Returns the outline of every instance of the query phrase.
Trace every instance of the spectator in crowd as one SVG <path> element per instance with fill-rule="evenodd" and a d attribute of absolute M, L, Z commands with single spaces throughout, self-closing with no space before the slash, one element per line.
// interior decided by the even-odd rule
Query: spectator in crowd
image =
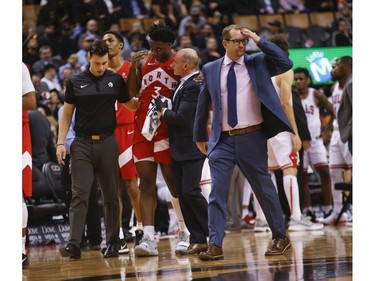
<path fill-rule="evenodd" d="M 332 46 L 352 46 L 352 35 L 350 31 L 350 29 L 346 20 L 342 18 L 341 18 L 339 19 L 338 20 L 338 30 L 333 32 L 331 36 L 332 38 Z"/>
<path fill-rule="evenodd" d="M 218 50 L 218 43 L 215 37 L 208 37 L 206 43 L 206 48 L 204 48 L 201 52 L 201 60 L 200 62 L 201 66 L 202 66 L 211 61 L 213 61 L 221 57 L 221 55 Z"/>
<path fill-rule="evenodd" d="M 86 24 L 85 27 L 86 27 L 86 31 L 79 36 L 78 41 L 78 48 L 80 49 L 84 49 L 83 42 L 85 39 L 90 38 L 93 40 L 100 39 L 101 37 L 99 33 L 98 21 L 95 19 L 89 19 Z"/>
<path fill-rule="evenodd" d="M 192 6 L 190 10 L 188 15 L 182 18 L 178 26 L 178 37 L 182 36 L 186 33 L 188 24 L 190 23 L 194 23 L 198 29 L 202 29 L 205 23 L 206 24 L 207 23 L 207 19 L 205 15 L 203 13 L 200 6 Z"/>
<path fill-rule="evenodd" d="M 78 63 L 81 67 L 81 69 L 83 72 L 88 64 L 88 52 L 90 48 L 92 43 L 95 39 L 95 36 L 89 35 L 87 35 L 82 41 L 82 48 L 80 48 L 76 54 L 77 55 Z"/>
<path fill-rule="evenodd" d="M 39 60 L 35 62 L 32 66 L 32 72 L 35 73 L 36 73 L 41 75 L 41 78 L 44 74 L 44 69 L 47 64 L 52 64 L 56 66 L 57 68 L 58 64 L 55 59 L 55 58 L 52 57 L 52 51 L 51 47 L 47 45 L 44 45 L 40 47 L 39 52 Z"/>
<path fill-rule="evenodd" d="M 45 65 L 43 73 L 43 78 L 42 76 L 40 83 L 41 81 L 40 91 L 43 92 L 47 92 L 53 90 L 51 89 L 56 89 L 61 92 L 61 86 L 58 77 L 57 72 L 57 68 L 54 64 L 50 64 L 50 63 Z"/>
<path fill-rule="evenodd" d="M 63 73 L 64 69 L 69 68 L 71 69 L 73 74 L 77 74 L 81 72 L 81 66 L 78 62 L 78 58 L 76 53 L 71 53 L 68 58 L 66 64 L 63 65 L 59 67 L 58 72 L 58 78 L 61 86 L 63 84 L 64 78 Z"/>
<path fill-rule="evenodd" d="M 164 20 L 164 23 L 169 26 L 175 29 L 178 27 L 178 21 L 174 11 L 173 0 L 151 0 L 149 14 L 151 19 L 152 18 L 158 18 Z"/>
<path fill-rule="evenodd" d="M 31 35 L 29 39 L 25 42 L 26 46 L 25 50 L 23 52 L 22 56 L 22 60 L 30 69 L 34 63 L 40 59 L 38 49 L 39 49 L 38 36 L 37 34 L 33 34 L 35 35 Z"/>
<path fill-rule="evenodd" d="M 144 1 L 142 0 L 120 0 L 122 9 L 123 17 L 128 18 L 137 18 L 141 19 L 150 17 L 149 16 L 149 12 L 145 5 Z"/>

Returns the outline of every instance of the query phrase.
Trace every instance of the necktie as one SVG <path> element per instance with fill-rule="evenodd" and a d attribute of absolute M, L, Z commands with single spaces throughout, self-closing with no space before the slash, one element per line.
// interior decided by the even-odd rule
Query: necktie
<path fill-rule="evenodd" d="M 236 95 L 236 77 L 234 69 L 234 65 L 237 63 L 233 61 L 229 70 L 227 77 L 227 81 L 228 99 L 228 123 L 232 128 L 236 126 L 238 122 L 237 117 Z"/>

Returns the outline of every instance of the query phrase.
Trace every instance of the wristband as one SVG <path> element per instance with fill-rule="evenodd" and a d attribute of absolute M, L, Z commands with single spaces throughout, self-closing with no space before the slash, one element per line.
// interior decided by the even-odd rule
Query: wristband
<path fill-rule="evenodd" d="M 61 143 L 59 144 L 58 144 L 55 146 L 65 145 Z"/>

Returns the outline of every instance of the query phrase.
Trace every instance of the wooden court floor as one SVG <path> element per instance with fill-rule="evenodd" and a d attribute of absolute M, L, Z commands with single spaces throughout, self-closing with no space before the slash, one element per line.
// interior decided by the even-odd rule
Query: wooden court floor
<path fill-rule="evenodd" d="M 227 234 L 224 240 L 224 260 L 218 261 L 201 261 L 195 256 L 176 256 L 174 252 L 176 240 L 174 236 L 159 238 L 159 257 L 134 257 L 133 243 L 129 243 L 130 252 L 117 258 L 104 259 L 99 251 L 82 252 L 82 257 L 79 261 L 60 257 L 59 249 L 63 244 L 48 246 L 34 246 L 29 248 L 30 267 L 22 270 L 22 281 L 83 280 L 89 281 L 98 280 L 123 280 L 130 281 L 134 280 L 151 281 L 161 280 L 173 281 L 197 280 L 202 281 L 211 280 L 240 281 L 247 280 L 264 281 L 273 280 L 277 281 L 310 280 L 352 280 L 352 227 L 345 225 L 338 226 L 325 226 L 321 231 L 303 232 L 292 232 L 288 234 L 293 246 L 283 256 L 265 257 L 264 253 L 270 242 L 271 234 L 265 233 L 244 232 Z"/>

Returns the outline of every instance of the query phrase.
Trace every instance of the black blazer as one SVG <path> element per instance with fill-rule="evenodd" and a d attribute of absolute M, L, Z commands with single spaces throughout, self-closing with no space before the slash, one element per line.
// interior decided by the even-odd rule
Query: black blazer
<path fill-rule="evenodd" d="M 173 160 L 180 161 L 191 160 L 205 158 L 205 155 L 200 152 L 193 140 L 193 130 L 196 107 L 200 90 L 200 84 L 192 80 L 198 75 L 194 75 L 188 79 L 177 92 L 175 91 L 172 96 L 173 101 L 171 110 L 166 110 L 164 113 L 163 119 L 168 125 L 171 156 Z"/>

